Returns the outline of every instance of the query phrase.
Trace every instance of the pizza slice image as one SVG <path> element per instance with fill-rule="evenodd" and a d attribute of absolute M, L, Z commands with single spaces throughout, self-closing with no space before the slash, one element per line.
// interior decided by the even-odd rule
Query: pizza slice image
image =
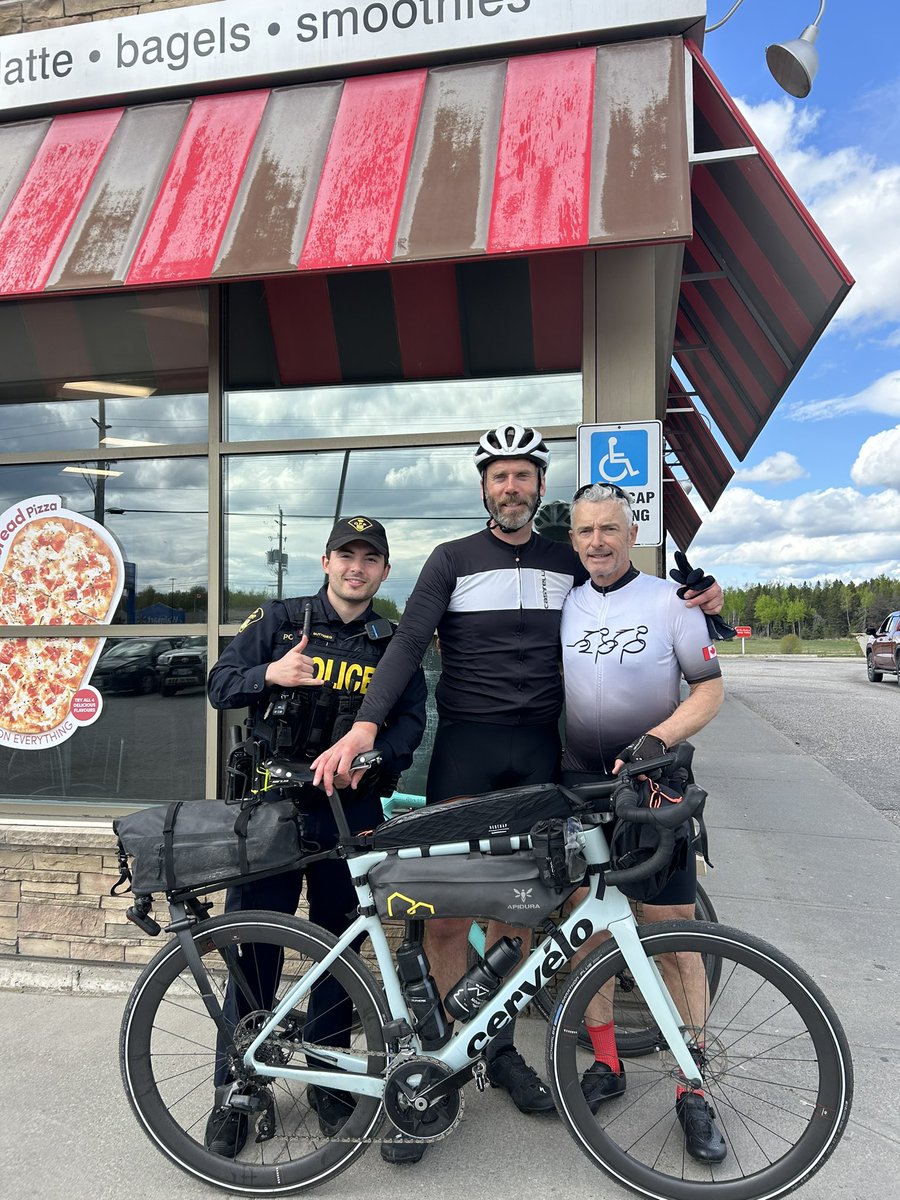
<path fill-rule="evenodd" d="M 112 618 L 123 589 L 124 565 L 119 547 L 104 526 L 63 508 L 59 497 L 45 496 L 29 499 L 0 515 L 0 626 L 106 625 Z M 77 724 L 69 719 L 73 697 L 89 681 L 90 671 L 105 641 L 104 637 L 0 637 L 0 733 L 37 735 L 25 743 L 28 748 L 41 749 L 42 735 L 55 735 L 55 742 L 70 735 Z"/>

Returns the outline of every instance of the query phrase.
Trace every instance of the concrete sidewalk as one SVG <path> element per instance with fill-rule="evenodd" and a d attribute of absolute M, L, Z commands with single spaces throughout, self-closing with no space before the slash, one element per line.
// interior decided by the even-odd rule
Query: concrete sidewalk
<path fill-rule="evenodd" d="M 698 737 L 697 778 L 711 793 L 707 810 L 714 869 L 704 881 L 722 920 L 768 939 L 802 964 L 822 986 L 842 1019 L 853 1050 L 856 1072 L 856 1097 L 847 1133 L 829 1163 L 798 1193 L 806 1200 L 886 1200 L 900 1194 L 900 1025 L 897 998 L 900 955 L 900 830 L 811 758 L 732 697 L 712 727 Z M 141 1134 L 129 1110 L 118 1075 L 118 1025 L 124 1001 L 114 988 L 119 974 L 0 962 L 0 984 L 42 990 L 0 992 L 0 1030 L 4 1059 L 0 1077 L 0 1174 L 6 1195 L 45 1200 L 116 1200 L 139 1194 L 142 1200 L 197 1200 L 217 1194 L 173 1169 Z M 374 1151 L 320 1192 L 330 1198 L 405 1197 L 513 1200 L 527 1194 L 554 1199 L 576 1195 L 616 1200 L 627 1194 L 593 1168 L 554 1118 L 522 1117 L 505 1094 L 468 1089 L 463 1122 L 453 1135 L 433 1148 L 421 1167 L 388 1167 Z M 538 1020 L 521 1021 L 523 1039 L 535 1065 L 542 1065 L 545 1026 Z"/>

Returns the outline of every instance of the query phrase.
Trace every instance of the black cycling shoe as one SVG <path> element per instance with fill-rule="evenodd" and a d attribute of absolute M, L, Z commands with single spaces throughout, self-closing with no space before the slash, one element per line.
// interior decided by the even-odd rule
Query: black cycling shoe
<path fill-rule="evenodd" d="M 508 1091 L 516 1106 L 522 1113 L 545 1113 L 556 1112 L 552 1094 L 536 1073 L 513 1047 L 509 1046 L 501 1050 L 487 1062 L 487 1075 L 492 1087 L 501 1087 Z"/>
<path fill-rule="evenodd" d="M 684 1131 L 685 1149 L 690 1156 L 702 1162 L 715 1163 L 723 1161 L 727 1153 L 726 1143 L 714 1120 L 714 1111 L 702 1095 L 685 1091 L 676 1099 L 676 1113 Z"/>
<path fill-rule="evenodd" d="M 407 1141 L 402 1134 L 398 1133 L 383 1139 L 381 1146 L 381 1156 L 383 1161 L 397 1165 L 404 1164 L 415 1164 L 420 1162 L 428 1146 L 423 1142 Z"/>
<path fill-rule="evenodd" d="M 332 1138 L 339 1132 L 356 1107 L 356 1098 L 349 1093 L 343 1092 L 339 1094 L 310 1084 L 307 1089 L 307 1097 L 311 1108 L 317 1115 L 320 1130 L 325 1137 Z"/>
<path fill-rule="evenodd" d="M 626 1077 L 624 1065 L 619 1073 L 614 1072 L 607 1063 L 595 1061 L 584 1073 L 581 1079 L 581 1088 L 592 1114 L 596 1114 L 603 1102 L 622 1095 L 626 1087 Z"/>
<path fill-rule="evenodd" d="M 216 1097 L 217 1105 L 212 1111 L 207 1121 L 204 1140 L 206 1148 L 213 1153 L 229 1159 L 236 1158 L 246 1143 L 249 1129 L 248 1115 L 231 1107 L 224 1103 L 232 1085 L 227 1084 L 216 1088 Z"/>

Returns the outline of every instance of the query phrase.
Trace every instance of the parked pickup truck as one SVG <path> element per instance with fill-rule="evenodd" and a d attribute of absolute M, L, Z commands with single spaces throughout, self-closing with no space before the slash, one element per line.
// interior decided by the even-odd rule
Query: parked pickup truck
<path fill-rule="evenodd" d="M 881 682 L 884 673 L 895 674 L 900 685 L 900 612 L 893 612 L 887 616 L 877 630 L 872 627 L 867 628 L 866 658 L 868 679 L 872 682 Z"/>

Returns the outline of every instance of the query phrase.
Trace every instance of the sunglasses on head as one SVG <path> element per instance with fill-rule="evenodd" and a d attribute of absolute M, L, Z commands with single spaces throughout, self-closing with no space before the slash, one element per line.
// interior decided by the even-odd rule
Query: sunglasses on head
<path fill-rule="evenodd" d="M 577 489 L 573 496 L 572 503 L 573 505 L 587 493 L 592 488 L 598 486 L 606 488 L 615 495 L 625 500 L 631 508 L 632 501 L 627 492 L 617 485 L 603 481 L 597 481 L 583 485 Z"/>

